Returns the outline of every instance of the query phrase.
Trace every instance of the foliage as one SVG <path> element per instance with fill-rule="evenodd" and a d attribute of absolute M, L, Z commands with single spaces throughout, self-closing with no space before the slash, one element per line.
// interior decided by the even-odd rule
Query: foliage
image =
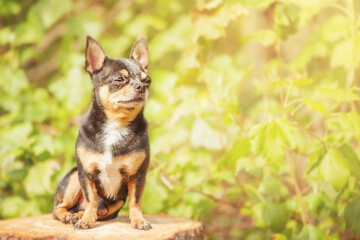
<path fill-rule="evenodd" d="M 360 3 L 354 0 L 241 0 L 175 1 L 153 0 L 90 1 L 80 0 L 17 0 L 0 2 L 0 202 L 0 217 L 6 218 L 50 212 L 52 208 L 52 199 L 57 183 L 74 165 L 74 148 L 80 116 L 88 109 L 92 92 L 91 82 L 84 71 L 84 54 L 85 36 L 90 35 L 98 40 L 111 57 L 127 56 L 133 42 L 140 36 L 147 36 L 151 55 L 150 76 L 154 79 L 145 112 L 150 125 L 151 164 L 143 201 L 144 213 L 162 213 L 205 221 L 208 238 L 273 239 L 350 239 L 355 235 L 360 236 L 360 196 L 359 191 L 360 165 L 358 156 L 360 152 L 359 78 L 360 46 Z"/>

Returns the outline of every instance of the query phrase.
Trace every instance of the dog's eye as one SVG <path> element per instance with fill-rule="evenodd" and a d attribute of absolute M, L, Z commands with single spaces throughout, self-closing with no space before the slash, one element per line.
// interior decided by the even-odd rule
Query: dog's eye
<path fill-rule="evenodd" d="M 145 82 L 146 84 L 150 84 L 151 82 L 151 81 L 150 77 L 146 77 Z"/>
<path fill-rule="evenodd" d="M 116 79 L 114 80 L 121 83 L 125 82 L 125 80 L 122 76 L 120 77 L 119 77 Z"/>

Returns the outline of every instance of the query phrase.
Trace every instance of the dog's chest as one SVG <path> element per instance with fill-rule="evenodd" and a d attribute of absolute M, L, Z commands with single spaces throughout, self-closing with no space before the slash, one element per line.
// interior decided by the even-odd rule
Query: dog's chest
<path fill-rule="evenodd" d="M 102 139 L 102 143 L 104 150 L 102 158 L 102 161 L 98 162 L 98 168 L 100 171 L 98 178 L 103 188 L 105 197 L 110 198 L 115 198 L 118 191 L 123 181 L 123 177 L 120 173 L 120 169 L 123 164 L 123 161 L 114 161 L 113 149 L 115 145 L 120 143 L 125 140 L 129 133 L 128 128 L 119 126 L 118 122 L 112 121 L 107 121 L 102 129 L 103 133 Z"/>
<path fill-rule="evenodd" d="M 102 162 L 98 164 L 98 170 L 100 170 L 100 175 L 99 173 L 98 180 L 99 180 L 102 187 L 104 196 L 108 198 L 109 199 L 115 199 L 116 196 L 124 180 L 124 178 L 120 173 L 121 163 L 114 163 L 110 165 L 105 163 L 106 162 Z"/>
<path fill-rule="evenodd" d="M 107 121 L 102 129 L 103 134 L 102 137 L 102 143 L 104 150 L 104 155 L 105 163 L 107 164 L 111 164 L 114 156 L 113 155 L 113 149 L 115 145 L 120 143 L 126 139 L 126 138 L 129 134 L 129 129 L 126 127 L 121 127 L 118 122 L 114 121 Z"/>

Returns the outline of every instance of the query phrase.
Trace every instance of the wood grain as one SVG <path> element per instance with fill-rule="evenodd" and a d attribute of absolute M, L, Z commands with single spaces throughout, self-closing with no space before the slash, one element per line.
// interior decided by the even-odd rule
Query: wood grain
<path fill-rule="evenodd" d="M 13 240 L 18 239 L 47 239 L 65 240 L 72 239 L 76 240 L 91 239 L 122 239 L 126 240 L 145 239 L 174 239 L 179 240 L 186 239 L 203 239 L 204 229 L 203 223 L 195 221 L 161 215 L 145 215 L 145 218 L 150 221 L 153 229 L 146 231 L 138 230 L 132 228 L 129 222 L 128 215 L 121 214 L 115 219 L 104 221 L 98 221 L 93 229 L 83 230 L 74 230 L 72 225 L 64 224 L 57 220 L 53 219 L 51 214 L 44 215 L 5 220 L 0 220 L 0 240 L 11 239 Z"/>

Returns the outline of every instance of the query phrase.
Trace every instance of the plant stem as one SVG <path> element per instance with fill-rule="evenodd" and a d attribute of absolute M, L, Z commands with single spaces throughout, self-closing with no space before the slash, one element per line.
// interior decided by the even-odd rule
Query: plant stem
<path fill-rule="evenodd" d="M 177 184 L 186 189 L 190 191 L 195 192 L 199 194 L 215 201 L 215 202 L 219 202 L 233 207 L 237 209 L 241 208 L 242 206 L 242 204 L 237 202 L 233 202 L 218 198 L 210 194 L 206 193 L 202 191 L 186 185 L 179 180 L 171 176 L 165 172 L 159 169 L 162 167 L 159 167 L 156 163 L 152 162 L 151 163 L 151 164 L 153 168 L 157 168 L 159 173 L 161 174 L 163 178 Z"/>
<path fill-rule="evenodd" d="M 294 81 L 290 81 L 289 86 L 288 86 L 284 102 L 283 107 L 285 110 L 287 107 L 287 103 L 290 92 L 293 82 Z"/>
<path fill-rule="evenodd" d="M 284 157 L 287 161 L 290 169 L 290 173 L 293 183 L 298 201 L 301 208 L 300 215 L 301 213 L 301 218 L 304 225 L 305 225 L 312 222 L 306 210 L 304 200 L 303 200 L 299 184 L 298 183 L 295 171 L 295 167 L 291 160 L 290 160 L 288 156 Z"/>
<path fill-rule="evenodd" d="M 321 142 L 326 152 L 328 151 L 328 148 L 326 142 L 324 141 L 319 137 L 315 135 L 312 131 L 307 128 L 298 120 L 292 115 L 290 113 L 286 112 L 287 116 L 292 119 L 292 120 L 296 122 L 297 125 L 303 129 L 310 135 L 316 139 Z"/>
<path fill-rule="evenodd" d="M 245 186 L 254 193 L 261 201 L 261 202 L 265 204 L 267 202 L 265 198 L 252 186 L 250 185 Z"/>

